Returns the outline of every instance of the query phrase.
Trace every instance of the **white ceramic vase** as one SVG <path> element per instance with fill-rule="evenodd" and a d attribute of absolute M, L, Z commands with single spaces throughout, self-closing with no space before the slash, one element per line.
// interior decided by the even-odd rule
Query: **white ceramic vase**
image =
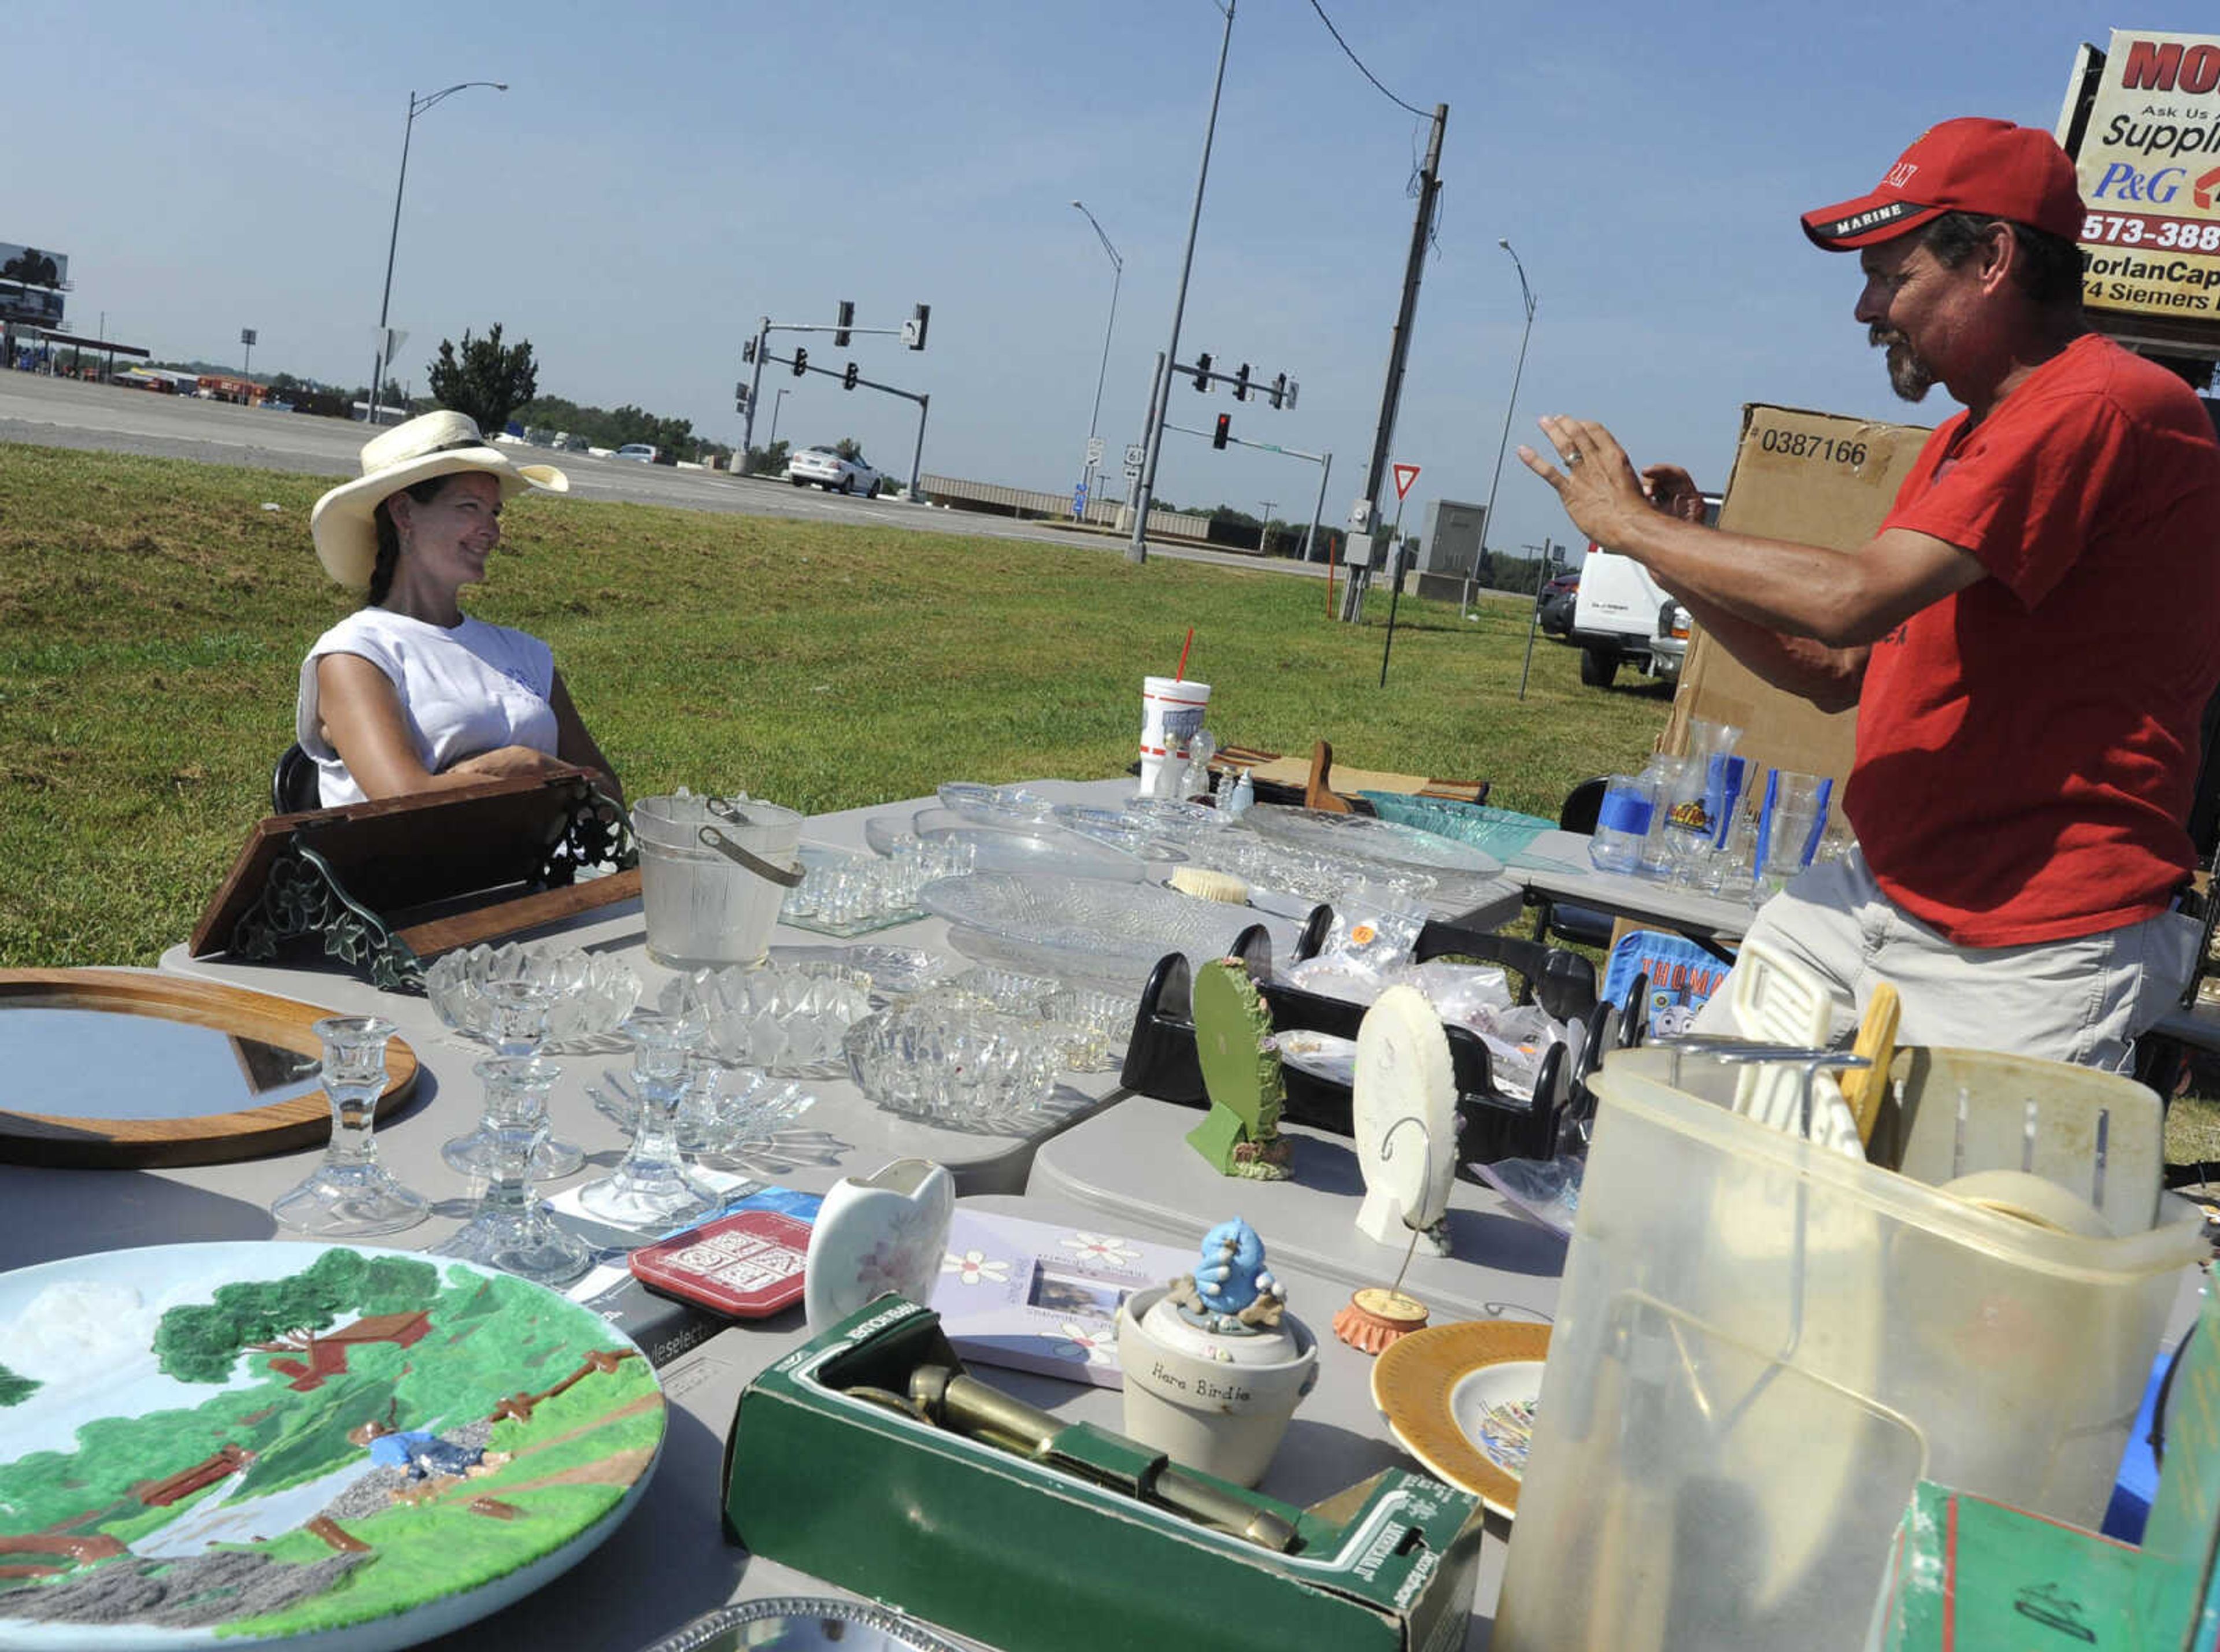
<path fill-rule="evenodd" d="M 953 1213 L 954 1185 L 948 1169 L 926 1159 L 907 1158 L 894 1161 L 868 1178 L 845 1177 L 828 1192 L 814 1222 L 806 1261 L 804 1302 L 808 1327 L 819 1333 L 876 1298 L 890 1291 L 920 1305 L 928 1303 L 941 1266 Z"/>

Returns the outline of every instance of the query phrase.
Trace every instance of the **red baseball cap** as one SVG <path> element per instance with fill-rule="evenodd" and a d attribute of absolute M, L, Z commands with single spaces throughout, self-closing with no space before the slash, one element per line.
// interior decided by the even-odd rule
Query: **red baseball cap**
<path fill-rule="evenodd" d="M 1999 120 L 1966 116 L 1936 124 L 1908 147 L 1872 191 L 1857 198 L 1802 215 L 1802 226 L 1812 240 L 1826 250 L 1849 251 L 1894 239 L 1953 210 L 2011 220 L 2071 241 L 2080 240 L 2086 215 L 2073 161 L 2049 133 Z"/>

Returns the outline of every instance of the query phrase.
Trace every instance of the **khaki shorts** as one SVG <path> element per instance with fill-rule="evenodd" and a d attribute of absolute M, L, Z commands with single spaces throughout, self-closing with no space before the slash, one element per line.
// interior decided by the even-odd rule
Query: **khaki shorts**
<path fill-rule="evenodd" d="M 2174 913 L 2073 939 L 1996 948 L 1960 947 L 1896 907 L 1876 885 L 1860 853 L 1814 866 L 1760 909 L 1749 934 L 1810 969 L 1826 984 L 1833 1001 L 1830 1039 L 1837 1045 L 1850 1041 L 1875 983 L 1886 980 L 1901 996 L 1899 1043 L 2009 1051 L 2125 1073 L 2131 1067 L 2135 1038 L 2174 1004 L 2190 976 L 2199 932 L 2195 920 Z M 1695 1021 L 1694 1032 L 1733 1032 L 1731 976 L 1721 983 Z"/>

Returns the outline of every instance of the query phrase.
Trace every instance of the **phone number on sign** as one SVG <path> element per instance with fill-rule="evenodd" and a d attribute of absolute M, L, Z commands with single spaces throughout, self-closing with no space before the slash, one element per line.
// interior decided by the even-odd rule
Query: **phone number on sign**
<path fill-rule="evenodd" d="M 2086 242 L 2187 252 L 2220 252 L 2220 222 L 2200 223 L 2179 219 L 2148 217 L 2129 215 L 2091 214 L 2086 217 L 2081 240 Z"/>
<path fill-rule="evenodd" d="M 1841 463 L 1854 468 L 1863 465 L 1868 454 L 1866 444 L 1780 428 L 1769 428 L 1762 433 L 1761 446 L 1762 452 L 1778 452 L 1794 458 L 1812 458 Z"/>

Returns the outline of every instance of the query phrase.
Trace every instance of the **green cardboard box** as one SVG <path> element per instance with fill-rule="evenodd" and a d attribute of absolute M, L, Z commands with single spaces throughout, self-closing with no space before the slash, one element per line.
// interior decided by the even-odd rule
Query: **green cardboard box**
<path fill-rule="evenodd" d="M 2220 1633 L 2220 1310 L 2209 1287 L 2192 1337 L 2174 1373 L 2165 1455 L 2156 1495 L 2140 1548 L 1924 1481 L 1918 1485 L 1899 1530 L 1867 1643 L 1868 1652 L 2184 1652 L 2213 1648 Z"/>
<path fill-rule="evenodd" d="M 1284 1555 L 1199 1524 L 1141 1495 L 1165 1461 L 1121 1437 L 1082 1424 L 1060 1434 L 1051 1456 L 1037 1460 L 938 1427 L 845 1391 L 860 1386 L 902 1393 L 918 1365 L 961 1366 L 928 1308 L 883 1297 L 762 1373 L 740 1396 L 726 1455 L 724 1511 L 726 1537 L 759 1554 L 1008 1652 L 1160 1652 L 1200 1644 L 1230 1652 L 1438 1652 L 1463 1643 L 1482 1535 L 1478 1499 L 1423 1475 L 1393 1469 L 1307 1511 L 1212 1481 L 1295 1525 L 1297 1544 Z"/>

